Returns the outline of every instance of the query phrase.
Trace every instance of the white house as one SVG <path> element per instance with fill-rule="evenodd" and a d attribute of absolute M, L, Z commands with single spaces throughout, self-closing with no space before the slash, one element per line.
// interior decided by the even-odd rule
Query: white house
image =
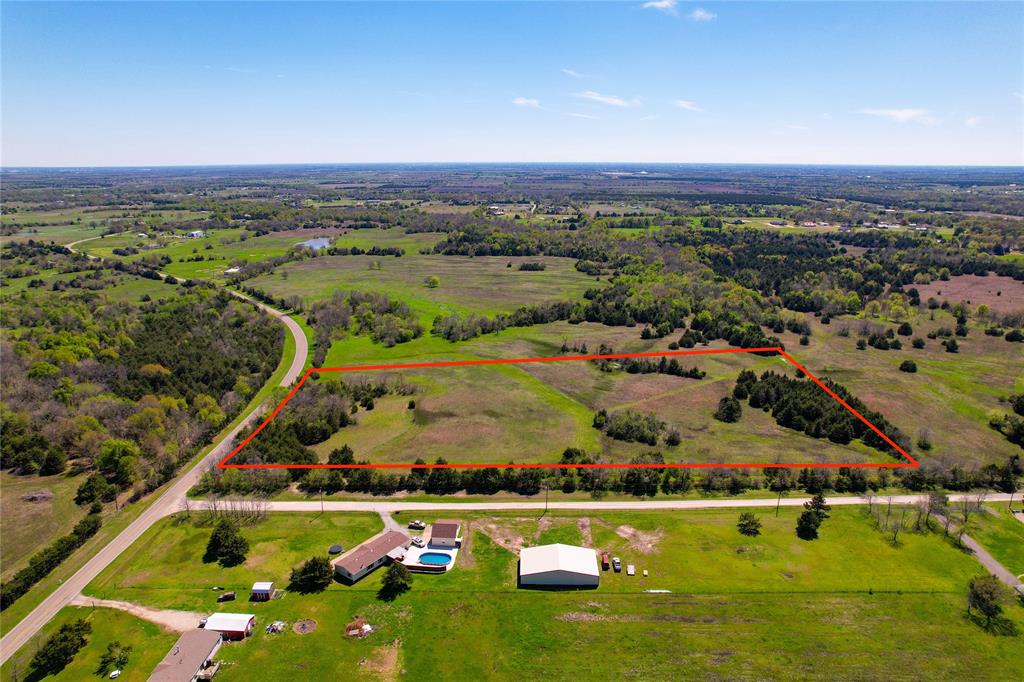
<path fill-rule="evenodd" d="M 222 613 L 218 612 L 211 615 L 205 620 L 204 629 L 218 632 L 226 638 L 241 639 L 251 634 L 257 618 L 252 614 Z"/>
<path fill-rule="evenodd" d="M 429 543 L 431 546 L 450 547 L 457 547 L 461 539 L 459 536 L 460 522 L 455 520 L 439 520 L 432 524 Z"/>
<path fill-rule="evenodd" d="M 219 632 L 200 629 L 184 632 L 150 675 L 149 682 L 195 682 L 201 679 L 210 679 L 220 665 L 212 661 L 222 644 L 222 638 Z"/>
<path fill-rule="evenodd" d="M 592 549 L 562 544 L 552 544 L 537 547 L 523 548 L 520 554 L 519 570 L 520 586 L 555 586 L 598 587 L 600 575 L 596 551 Z"/>
<path fill-rule="evenodd" d="M 186 233 L 185 237 L 189 239 L 197 239 L 205 237 L 205 232 L 201 230 L 194 230 Z"/>
<path fill-rule="evenodd" d="M 361 544 L 338 557 L 331 562 L 337 576 L 349 582 L 354 582 L 360 579 L 370 572 L 390 561 L 399 561 L 405 557 L 406 551 L 411 543 L 411 538 L 402 532 L 391 530 L 385 530 Z"/>

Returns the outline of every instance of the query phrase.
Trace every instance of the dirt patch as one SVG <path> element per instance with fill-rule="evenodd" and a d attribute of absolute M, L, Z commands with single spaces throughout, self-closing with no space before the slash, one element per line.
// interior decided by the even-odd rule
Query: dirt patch
<path fill-rule="evenodd" d="M 941 301 L 964 302 L 974 306 L 986 304 L 994 311 L 1000 313 L 1008 313 L 1024 310 L 1024 283 L 1005 276 L 990 275 L 986 276 L 972 275 L 958 275 L 946 281 L 937 280 L 925 285 L 915 285 L 922 299 L 935 298 Z"/>
<path fill-rule="evenodd" d="M 620 525 L 615 530 L 616 534 L 629 542 L 631 548 L 641 553 L 646 554 L 652 553 L 656 550 L 657 544 L 664 538 L 664 533 L 660 530 L 649 532 L 642 531 L 627 525 Z"/>
<path fill-rule="evenodd" d="M 48 490 L 41 490 L 27 493 L 22 495 L 21 500 L 29 502 L 40 502 L 51 501 L 54 496 L 52 492 Z"/>
<path fill-rule="evenodd" d="M 493 522 L 487 522 L 481 524 L 477 529 L 489 537 L 494 543 L 507 550 L 517 555 L 525 544 L 525 540 L 521 535 L 506 527 L 500 526 Z"/>
<path fill-rule="evenodd" d="M 577 521 L 577 525 L 580 532 L 582 546 L 592 548 L 593 546 L 593 540 L 591 530 L 591 523 L 589 517 L 580 517 Z"/>
<path fill-rule="evenodd" d="M 586 612 L 568 612 L 557 616 L 558 620 L 566 622 L 630 622 L 640 620 L 637 616 L 615 616 Z"/>
<path fill-rule="evenodd" d="M 473 569 L 476 565 L 475 557 L 473 554 L 473 538 L 475 527 L 472 522 L 467 522 L 463 532 L 463 539 L 457 557 L 457 566 L 461 569 Z"/>
<path fill-rule="evenodd" d="M 293 626 L 293 631 L 297 634 L 307 634 L 316 630 L 317 626 L 317 621 L 309 619 L 304 619 L 296 622 Z"/>
<path fill-rule="evenodd" d="M 537 520 L 537 529 L 534 535 L 535 540 L 539 539 L 541 534 L 552 527 L 553 523 L 553 519 L 547 516 L 543 516 Z"/>
<path fill-rule="evenodd" d="M 377 679 L 384 680 L 397 680 L 400 671 L 398 665 L 401 642 L 397 640 L 390 645 L 374 648 L 371 654 L 359 661 L 360 671 Z"/>

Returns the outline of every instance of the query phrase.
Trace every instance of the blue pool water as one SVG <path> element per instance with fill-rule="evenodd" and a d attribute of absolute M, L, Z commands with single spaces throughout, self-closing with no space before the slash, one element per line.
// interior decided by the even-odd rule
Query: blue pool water
<path fill-rule="evenodd" d="M 446 565 L 451 562 L 451 557 L 447 554 L 432 552 L 428 552 L 420 555 L 418 560 L 420 564 L 442 566 Z"/>

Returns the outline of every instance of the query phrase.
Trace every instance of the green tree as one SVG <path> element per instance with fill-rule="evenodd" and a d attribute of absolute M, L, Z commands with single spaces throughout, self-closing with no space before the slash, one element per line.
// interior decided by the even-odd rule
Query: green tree
<path fill-rule="evenodd" d="M 300 567 L 292 570 L 290 577 L 290 589 L 303 593 L 323 592 L 331 583 L 333 578 L 333 570 L 327 557 L 317 556 L 308 560 Z"/>
<path fill-rule="evenodd" d="M 385 601 L 391 601 L 403 593 L 411 589 L 413 579 L 412 575 L 404 565 L 398 562 L 393 562 L 388 568 L 383 578 L 380 590 L 378 592 L 378 597 Z"/>
<path fill-rule="evenodd" d="M 335 448 L 329 453 L 328 464 L 355 464 L 353 449 L 347 444 L 343 444 L 341 448 Z"/>
<path fill-rule="evenodd" d="M 982 576 L 978 576 L 971 579 L 968 586 L 968 613 L 971 613 L 972 608 L 978 610 L 986 619 L 986 626 L 990 624 L 993 618 L 997 617 L 1002 613 L 1003 607 L 1009 600 L 1011 596 L 1010 590 L 993 575 L 987 574 Z"/>
<path fill-rule="evenodd" d="M 737 422 L 740 418 L 742 413 L 742 409 L 739 402 L 735 397 L 727 396 L 721 399 L 714 415 L 715 419 L 728 423 Z"/>
<path fill-rule="evenodd" d="M 122 645 L 118 640 L 109 643 L 104 654 L 101 657 L 95 672 L 96 676 L 105 677 L 110 671 L 122 669 L 126 666 L 133 649 L 131 646 Z"/>
<path fill-rule="evenodd" d="M 438 276 L 432 275 L 425 278 L 424 283 L 427 288 L 439 288 L 441 281 Z"/>
<path fill-rule="evenodd" d="M 752 537 L 760 535 L 762 523 L 753 512 L 742 512 L 739 517 L 737 528 L 741 534 Z"/>
<path fill-rule="evenodd" d="M 210 537 L 203 560 L 207 562 L 217 561 L 222 567 L 230 567 L 240 564 L 245 561 L 249 546 L 247 541 L 240 532 L 236 523 L 227 519 L 222 519 L 218 523 Z"/>
<path fill-rule="evenodd" d="M 100 446 L 99 454 L 96 459 L 96 465 L 99 470 L 108 481 L 123 488 L 131 484 L 135 478 L 135 466 L 140 454 L 140 448 L 134 442 L 123 439 L 109 439 Z"/>
<path fill-rule="evenodd" d="M 30 667 L 38 676 L 55 675 L 65 668 L 74 658 L 77 653 L 87 642 L 87 637 L 92 631 L 91 624 L 83 619 L 77 619 L 69 623 L 62 625 L 40 648 L 31 660 Z"/>
<path fill-rule="evenodd" d="M 796 526 L 796 532 L 797 536 L 804 540 L 813 540 L 818 538 L 818 530 L 821 524 L 821 519 L 816 513 L 809 511 L 805 511 L 801 513 Z"/>

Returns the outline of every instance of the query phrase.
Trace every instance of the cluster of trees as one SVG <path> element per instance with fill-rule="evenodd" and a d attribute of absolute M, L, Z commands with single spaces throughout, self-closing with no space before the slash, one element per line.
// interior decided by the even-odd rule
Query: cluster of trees
<path fill-rule="evenodd" d="M 6 609 L 65 560 L 71 553 L 80 547 L 99 530 L 102 524 L 100 514 L 93 511 L 75 525 L 70 533 L 57 539 L 51 544 L 31 557 L 28 566 L 20 570 L 8 581 L 0 585 L 0 610 Z"/>
<path fill-rule="evenodd" d="M 664 356 L 659 359 L 641 358 L 603 359 L 593 361 L 601 371 L 608 372 L 623 371 L 630 374 L 646 374 L 657 373 L 686 378 L 703 379 L 707 373 L 695 366 L 686 369 L 675 357 L 669 358 Z M 598 351 L 597 355 L 608 355 L 616 353 L 612 347 L 601 344 Z M 563 343 L 563 352 L 568 351 L 568 346 Z M 585 346 L 582 352 L 586 353 Z"/>
<path fill-rule="evenodd" d="M 667 430 L 667 425 L 653 414 L 636 412 L 632 410 L 624 410 L 609 414 L 605 409 L 601 409 L 594 415 L 593 426 L 612 438 L 628 442 L 639 442 L 653 446 L 657 444 L 661 436 Z"/>
<path fill-rule="evenodd" d="M 1013 414 L 993 415 L 989 422 L 990 426 L 1000 432 L 1011 442 L 1024 448 L 1024 394 L 1016 394 L 1008 397 L 1006 401 L 1011 407 Z"/>
<path fill-rule="evenodd" d="M 518 270 L 521 271 L 542 271 L 546 270 L 546 265 L 542 262 L 524 262 L 519 265 Z"/>
<path fill-rule="evenodd" d="M 116 492 L 135 485 L 139 495 L 165 482 L 190 457 L 208 433 L 238 411 L 275 368 L 283 343 L 283 332 L 271 318 L 225 294 L 200 289 L 168 299 L 135 304 L 108 301 L 101 293 L 69 292 L 56 296 L 23 292 L 4 301 L 4 328 L 20 330 L 17 334 L 5 333 L 0 344 L 3 399 L 0 409 L 0 465 L 16 473 L 50 475 L 63 471 L 69 462 L 76 471 L 92 472 L 78 498 L 81 504 L 111 500 Z"/>
<path fill-rule="evenodd" d="M 81 617 L 72 621 L 64 624 L 40 646 L 29 664 L 34 676 L 43 677 L 59 674 L 73 660 L 76 655 L 88 642 L 87 636 L 92 633 L 92 625 Z"/>
<path fill-rule="evenodd" d="M 972 470 L 930 458 L 919 469 L 875 470 L 842 467 L 836 470 L 804 468 L 798 471 L 768 467 L 760 471 L 728 469 L 692 470 L 655 467 L 640 469 L 431 469 L 417 468 L 427 462 L 417 459 L 408 473 L 389 473 L 374 469 L 314 470 L 297 475 L 299 489 L 311 494 L 344 492 L 380 495 L 421 491 L 439 495 L 449 495 L 464 491 L 469 494 L 489 495 L 503 491 L 532 496 L 545 488 L 568 492 L 585 491 L 598 498 L 608 493 L 648 496 L 686 493 L 694 489 L 710 494 L 738 495 L 748 491 L 764 490 L 782 496 L 791 491 L 852 493 L 865 494 L 896 487 L 917 492 L 944 489 L 963 492 L 981 488 L 1010 492 L 1018 489 L 1024 466 L 1020 458 L 1012 458 L 1003 464 L 992 464 Z M 195 494 L 268 496 L 285 489 L 293 483 L 293 474 L 283 470 L 224 470 L 212 468 L 190 492 Z M 567 448 L 559 459 L 562 464 L 590 464 L 605 460 L 576 448 Z M 659 452 L 649 452 L 630 460 L 636 463 L 660 463 L 665 460 Z M 357 463 L 350 453 L 341 463 Z M 435 463 L 446 464 L 440 457 Z"/>
<path fill-rule="evenodd" d="M 752 408 L 770 411 L 779 425 L 799 431 L 816 438 L 826 438 L 838 444 L 846 444 L 855 439 L 860 439 L 865 444 L 895 456 L 899 456 L 882 438 L 814 383 L 804 379 L 802 372 L 795 379 L 768 370 L 758 378 L 751 370 L 744 370 L 738 377 L 732 396 L 738 400 L 746 400 Z M 909 439 L 877 412 L 872 411 L 840 385 L 827 379 L 823 382 L 848 404 L 906 450 L 910 448 Z"/>
<path fill-rule="evenodd" d="M 522 306 L 510 314 L 500 314 L 493 317 L 489 317 L 472 314 L 465 316 L 454 314 L 435 317 L 433 324 L 431 334 L 453 342 L 467 340 L 485 334 L 498 332 L 511 327 L 523 327 L 569 319 L 576 305 L 570 302 L 555 302 L 546 304 Z"/>
<path fill-rule="evenodd" d="M 330 246 L 326 250 L 327 255 L 347 256 L 350 255 L 356 256 L 360 255 L 377 256 L 389 256 L 400 257 L 405 254 L 405 249 L 398 247 L 383 247 L 375 245 L 367 249 L 363 249 L 357 246 L 349 247 Z"/>
<path fill-rule="evenodd" d="M 370 336 L 374 341 L 389 347 L 410 341 L 422 335 L 423 329 L 407 304 L 375 292 L 335 291 L 329 299 L 315 303 L 309 309 L 307 320 L 314 330 L 314 365 L 321 366 L 334 339 L 348 333 Z"/>

